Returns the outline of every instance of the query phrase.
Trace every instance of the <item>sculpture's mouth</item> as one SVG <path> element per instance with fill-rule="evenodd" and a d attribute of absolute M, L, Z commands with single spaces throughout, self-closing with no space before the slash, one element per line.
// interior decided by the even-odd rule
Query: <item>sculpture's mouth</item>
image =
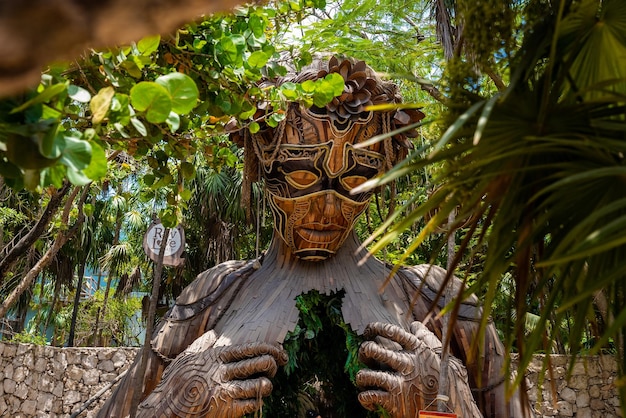
<path fill-rule="evenodd" d="M 296 232 L 301 239 L 306 242 L 315 245 L 327 245 L 332 244 L 339 240 L 347 228 L 334 224 L 309 223 L 296 228 Z"/>

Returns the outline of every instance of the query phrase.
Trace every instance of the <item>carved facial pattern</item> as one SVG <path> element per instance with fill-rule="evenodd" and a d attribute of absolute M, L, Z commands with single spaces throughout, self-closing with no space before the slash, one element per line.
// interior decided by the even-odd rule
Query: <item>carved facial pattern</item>
<path fill-rule="evenodd" d="M 332 56 L 327 62 L 317 61 L 299 73 L 288 76 L 277 84 L 288 81 L 299 82 L 323 78 L 332 73 L 341 74 L 345 83 L 344 92 L 322 108 L 314 106 L 305 108 L 296 103 L 291 103 L 282 122 L 275 128 L 265 127 L 242 141 L 249 151 L 252 146 L 256 160 L 260 162 L 271 209 L 273 213 L 276 231 L 297 257 L 307 260 L 322 260 L 334 255 L 348 236 L 358 217 L 367 207 L 371 192 L 351 194 L 352 190 L 380 173 L 404 156 L 412 145 L 406 138 L 418 135 L 414 130 L 406 130 L 366 148 L 356 148 L 355 146 L 378 135 L 416 124 L 425 116 L 417 109 L 368 110 L 368 106 L 395 104 L 401 101 L 397 87 L 391 83 L 383 81 L 362 61 L 341 60 Z M 269 110 L 259 109 L 259 117 Z"/>
<path fill-rule="evenodd" d="M 336 253 L 351 231 L 358 217 L 368 205 L 371 192 L 351 194 L 353 189 L 382 172 L 385 164 L 384 156 L 372 149 L 357 149 L 352 144 L 366 140 L 378 132 L 371 120 L 362 125 L 353 125 L 351 129 L 345 132 L 332 129 L 312 135 L 294 135 L 293 140 L 280 144 L 275 156 L 265 171 L 266 191 L 275 222 L 275 229 L 297 257 L 307 260 L 323 260 Z M 320 126 L 331 125 L 326 119 Z M 299 119 L 300 126 L 304 120 Z"/>

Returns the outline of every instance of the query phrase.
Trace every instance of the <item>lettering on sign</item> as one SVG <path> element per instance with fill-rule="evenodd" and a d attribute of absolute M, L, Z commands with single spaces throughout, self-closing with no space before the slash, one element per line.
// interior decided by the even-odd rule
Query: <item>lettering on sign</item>
<path fill-rule="evenodd" d="M 181 258 L 184 248 L 184 231 L 180 225 L 175 228 L 170 229 L 168 239 L 165 245 L 163 264 L 171 266 L 178 266 L 184 262 L 184 258 Z M 153 222 L 144 236 L 143 245 L 144 250 L 150 259 L 157 262 L 160 250 L 163 243 L 163 239 L 165 228 L 159 221 Z"/>

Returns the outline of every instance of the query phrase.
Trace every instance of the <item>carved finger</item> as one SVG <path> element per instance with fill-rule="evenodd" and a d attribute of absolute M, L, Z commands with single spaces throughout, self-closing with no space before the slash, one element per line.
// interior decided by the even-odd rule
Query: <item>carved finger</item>
<path fill-rule="evenodd" d="M 410 356 L 404 352 L 400 352 L 387 349 L 375 342 L 371 341 L 366 341 L 361 344 L 359 351 L 359 360 L 366 364 L 371 368 L 379 368 L 378 362 L 379 363 L 386 366 L 394 371 L 400 372 L 404 374 L 409 373 L 415 368 L 414 363 Z"/>
<path fill-rule="evenodd" d="M 401 390 L 401 384 L 397 377 L 387 372 L 377 371 L 367 369 L 363 369 L 358 372 L 356 376 L 356 383 L 359 388 L 367 389 L 368 388 L 374 388 L 378 390 L 382 389 L 384 391 L 390 393 L 399 393 Z"/>
<path fill-rule="evenodd" d="M 241 360 L 268 355 L 272 356 L 278 365 L 283 365 L 287 363 L 288 357 L 285 351 L 278 346 L 265 343 L 251 343 L 240 345 L 225 347 L 220 354 L 220 358 L 224 363 L 237 362 Z"/>
<path fill-rule="evenodd" d="M 442 343 L 433 332 L 431 332 L 422 322 L 416 321 L 411 324 L 411 331 L 417 338 L 417 339 L 425 344 L 429 347 L 433 349 L 442 348 Z"/>
<path fill-rule="evenodd" d="M 263 377 L 259 377 L 259 378 L 235 381 L 231 382 L 225 386 L 226 393 L 233 399 L 237 401 L 242 401 L 250 399 L 259 400 L 263 397 L 269 396 L 273 388 L 271 381 L 267 378 Z"/>
<path fill-rule="evenodd" d="M 364 337 L 371 340 L 378 336 L 386 338 L 400 344 L 405 351 L 414 351 L 419 346 L 419 342 L 414 335 L 393 324 L 379 322 L 376 322 L 368 324 L 364 332 Z"/>
<path fill-rule="evenodd" d="M 270 355 L 262 355 L 260 356 L 226 364 L 224 369 L 223 380 L 226 381 L 241 380 L 250 378 L 251 376 L 260 374 L 268 377 L 272 377 L 276 374 L 278 367 L 275 358 Z"/>
<path fill-rule="evenodd" d="M 368 391 L 362 392 L 358 394 L 358 399 L 362 406 L 367 409 L 371 411 L 376 411 L 381 407 L 387 411 L 392 411 L 393 406 L 394 407 L 392 399 L 390 394 L 386 392 L 372 390 Z"/>

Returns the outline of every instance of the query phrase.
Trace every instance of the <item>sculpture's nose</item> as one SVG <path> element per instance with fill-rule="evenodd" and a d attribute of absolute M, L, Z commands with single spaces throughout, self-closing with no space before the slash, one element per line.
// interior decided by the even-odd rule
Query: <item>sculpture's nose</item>
<path fill-rule="evenodd" d="M 323 218 L 327 220 L 337 216 L 340 212 L 340 202 L 338 198 L 332 193 L 326 193 L 318 198 L 318 204 L 319 210 Z"/>

